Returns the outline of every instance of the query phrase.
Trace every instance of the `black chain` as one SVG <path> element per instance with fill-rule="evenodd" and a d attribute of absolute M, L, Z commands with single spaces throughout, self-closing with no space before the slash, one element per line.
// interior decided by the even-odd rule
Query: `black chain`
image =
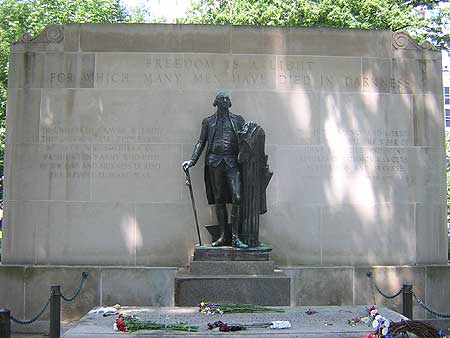
<path fill-rule="evenodd" d="M 394 294 L 390 296 L 383 293 L 379 288 L 374 282 L 372 279 L 372 272 L 369 271 L 367 274 L 367 278 L 368 277 L 371 284 L 371 285 L 375 287 L 378 292 L 384 297 L 390 299 L 391 299 L 395 298 L 401 294 L 403 290 L 403 287 L 397 292 Z"/>
<path fill-rule="evenodd" d="M 77 289 L 72 297 L 65 297 L 61 292 L 61 298 L 67 302 L 70 302 L 74 300 L 80 293 L 84 283 L 86 280 L 88 276 L 88 274 L 87 272 L 83 272 L 82 275 L 80 285 L 78 289 Z"/>
<path fill-rule="evenodd" d="M 29 320 L 21 320 L 14 318 L 16 317 L 11 316 L 10 319 L 14 322 L 18 324 L 30 324 L 38 320 L 40 316 L 44 313 L 48 306 L 50 302 L 50 297 L 47 302 L 36 316 Z"/>
<path fill-rule="evenodd" d="M 432 314 L 438 317 L 445 318 L 450 318 L 450 315 L 446 314 L 442 314 L 435 311 L 434 311 L 427 306 L 424 302 L 420 300 L 414 292 L 413 291 L 413 296 L 416 301 L 426 310 Z"/>

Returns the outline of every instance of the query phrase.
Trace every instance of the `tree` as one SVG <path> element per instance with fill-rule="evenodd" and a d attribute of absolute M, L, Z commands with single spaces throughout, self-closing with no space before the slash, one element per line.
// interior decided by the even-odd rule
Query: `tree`
<path fill-rule="evenodd" d="M 409 33 L 420 42 L 429 38 L 436 46 L 449 49 L 450 35 L 445 33 L 445 24 L 450 22 L 450 8 L 440 7 L 439 1 L 426 1 L 412 0 L 408 1 L 392 0 L 199 0 L 192 4 L 185 19 L 179 21 L 184 23 L 221 24 L 247 25 L 292 26 L 373 29 L 385 29 L 395 31 L 405 31 Z M 433 13 L 433 17 L 424 17 L 425 9 L 430 10 L 426 13 Z"/>
<path fill-rule="evenodd" d="M 3 177 L 3 163 L 5 128 L 6 101 L 7 93 L 8 69 L 9 50 L 11 43 L 18 40 L 21 35 L 25 32 L 29 32 L 34 36 L 40 33 L 48 24 L 79 23 L 101 23 L 126 22 L 135 22 L 139 20 L 139 16 L 142 12 L 128 13 L 122 5 L 120 0 L 0 0 L 0 177 Z M 0 200 L 2 200 L 2 190 L 0 186 Z"/>

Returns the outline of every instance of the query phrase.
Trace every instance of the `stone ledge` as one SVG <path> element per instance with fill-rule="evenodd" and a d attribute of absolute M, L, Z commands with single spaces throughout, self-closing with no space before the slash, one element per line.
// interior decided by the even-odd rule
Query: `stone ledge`
<path fill-rule="evenodd" d="M 271 322 L 277 320 L 288 320 L 292 325 L 290 329 L 276 331 L 269 329 L 252 329 L 235 333 L 227 333 L 226 337 L 236 338 L 241 337 L 275 337 L 296 338 L 300 337 L 315 338 L 331 337 L 360 338 L 367 333 L 372 332 L 372 328 L 364 324 L 358 325 L 353 327 L 347 324 L 348 320 L 354 317 L 358 317 L 367 313 L 367 306 L 348 306 L 338 307 L 326 306 L 313 308 L 319 313 L 312 315 L 305 314 L 309 307 L 301 307 L 285 308 L 285 313 L 276 313 L 272 312 L 247 314 L 231 314 L 208 316 L 199 313 L 197 307 L 185 308 L 146 308 L 128 307 L 121 309 L 122 313 L 136 315 L 146 320 L 159 322 L 164 320 L 170 323 L 180 321 L 187 322 L 191 325 L 199 326 L 199 331 L 195 333 L 191 332 L 151 331 L 145 330 L 130 334 L 126 337 L 175 337 L 180 338 L 186 336 L 193 338 L 216 337 L 222 333 L 212 332 L 207 329 L 207 323 L 219 320 L 228 323 L 240 323 L 244 324 L 266 322 Z M 91 315 L 86 315 L 80 322 L 78 326 L 68 331 L 63 338 L 90 338 L 118 336 L 123 334 L 113 331 L 114 316 L 106 317 Z M 384 307 L 379 307 L 379 312 L 385 317 L 393 321 L 399 321 L 405 318 L 399 314 Z"/>

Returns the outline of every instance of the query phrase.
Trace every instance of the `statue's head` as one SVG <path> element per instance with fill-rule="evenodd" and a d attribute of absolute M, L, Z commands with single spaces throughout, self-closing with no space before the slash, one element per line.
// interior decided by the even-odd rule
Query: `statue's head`
<path fill-rule="evenodd" d="M 232 106 L 232 105 L 228 92 L 224 91 L 219 91 L 217 94 L 213 104 L 214 107 L 218 107 L 218 109 L 222 109 L 226 110 Z"/>

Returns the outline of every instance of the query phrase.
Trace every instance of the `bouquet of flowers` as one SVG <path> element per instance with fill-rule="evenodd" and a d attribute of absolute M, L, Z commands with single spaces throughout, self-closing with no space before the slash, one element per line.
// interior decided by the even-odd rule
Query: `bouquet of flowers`
<path fill-rule="evenodd" d="M 185 322 L 181 322 L 169 324 L 155 322 L 142 320 L 138 317 L 134 316 L 125 316 L 121 313 L 119 313 L 113 326 L 114 331 L 127 332 L 134 332 L 140 330 L 170 330 L 179 331 L 194 332 L 198 332 L 198 326 L 192 326 Z"/>
<path fill-rule="evenodd" d="M 285 312 L 284 309 L 267 307 L 265 306 L 261 306 L 249 304 L 218 304 L 212 303 L 202 302 L 198 305 L 200 313 L 207 314 L 213 314 L 236 313 L 245 313 L 268 312 Z"/>
<path fill-rule="evenodd" d="M 242 324 L 232 324 L 224 323 L 221 321 L 217 321 L 213 323 L 208 323 L 208 329 L 215 331 L 215 330 L 223 332 L 238 331 L 246 330 L 250 328 L 261 328 L 282 329 L 286 329 L 291 327 L 290 321 L 275 321 L 268 323 L 264 323 Z"/>

